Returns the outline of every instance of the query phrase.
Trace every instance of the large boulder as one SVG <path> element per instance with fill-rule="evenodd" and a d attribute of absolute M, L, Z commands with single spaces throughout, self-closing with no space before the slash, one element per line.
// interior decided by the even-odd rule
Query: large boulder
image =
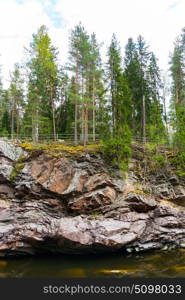
<path fill-rule="evenodd" d="M 90 161 L 89 156 L 83 157 L 83 161 L 78 162 L 74 159 L 66 157 L 59 158 L 55 158 L 50 155 L 42 154 L 36 158 L 26 163 L 19 176 L 15 182 L 17 190 L 21 191 L 26 189 L 32 191 L 42 186 L 42 189 L 55 194 L 65 200 L 70 210 L 79 214 L 82 213 L 89 213 L 94 209 L 98 209 L 115 201 L 119 194 L 123 193 L 124 187 L 124 180 L 112 178 L 111 177 L 106 169 L 100 168 L 98 171 L 96 166 L 97 162 L 97 157 L 93 157 Z M 100 166 L 103 164 L 99 157 Z"/>

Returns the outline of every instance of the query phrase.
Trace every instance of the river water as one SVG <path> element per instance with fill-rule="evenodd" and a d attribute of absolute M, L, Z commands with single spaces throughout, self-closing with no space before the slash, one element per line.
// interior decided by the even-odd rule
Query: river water
<path fill-rule="evenodd" d="M 185 277 L 185 250 L 181 249 L 179 250 L 174 250 L 170 252 L 166 251 L 158 251 L 136 255 L 136 254 L 129 255 L 121 254 L 94 256 L 75 256 L 57 255 L 37 257 L 30 257 L 15 259 L 4 259 L 0 258 L 0 278 L 11 277 L 16 277 L 21 278 L 25 277 L 29 278 L 33 277 L 54 278 L 74 278 L 117 277 L 174 277 Z"/>

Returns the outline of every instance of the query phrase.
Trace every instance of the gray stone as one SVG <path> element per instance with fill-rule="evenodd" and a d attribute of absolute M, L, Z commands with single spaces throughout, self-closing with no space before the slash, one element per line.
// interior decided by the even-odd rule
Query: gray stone
<path fill-rule="evenodd" d="M 134 193 L 130 193 L 126 199 L 124 200 L 132 210 L 133 208 L 135 211 L 142 212 L 146 212 L 150 210 L 155 208 L 157 205 L 156 200 L 150 197 L 151 196 L 147 197 L 142 195 L 139 195 Z"/>
<path fill-rule="evenodd" d="M 87 154 L 76 157 L 65 156 L 57 158 L 44 153 L 29 158 L 21 172 L 12 182 L 9 179 L 18 155 L 13 155 L 10 149 L 16 145 L 5 147 L 4 143 L 9 144 L 6 140 L 1 141 L 1 150 L 0 167 L 0 257 L 11 255 L 35 255 L 40 252 L 45 253 L 102 253 L 123 250 L 130 252 L 139 252 L 158 248 L 183 246 L 185 242 L 185 211 L 182 205 L 185 193 L 184 186 L 178 184 L 178 178 L 172 175 L 168 181 L 171 170 L 160 170 L 162 185 L 156 177 L 158 173 L 153 175 L 147 179 L 147 185 L 140 179 L 138 170 L 131 169 L 126 180 L 115 175 L 119 171 L 109 168 L 100 156 Z M 141 167 L 142 163 L 141 154 L 134 162 Z M 114 177 L 111 176 L 110 170 L 114 173 Z"/>
<path fill-rule="evenodd" d="M 22 148 L 17 146 L 10 142 L 0 139 L 0 155 L 5 157 L 8 158 L 13 161 L 17 161 L 21 155 L 25 154 L 25 152 Z"/>
<path fill-rule="evenodd" d="M 9 181 L 11 173 L 12 173 L 14 167 L 13 166 L 12 162 L 8 159 L 4 157 L 0 157 L 0 182 L 4 182 Z"/>
<path fill-rule="evenodd" d="M 177 175 L 174 175 L 170 177 L 169 180 L 170 183 L 175 186 L 179 184 L 179 179 Z"/>

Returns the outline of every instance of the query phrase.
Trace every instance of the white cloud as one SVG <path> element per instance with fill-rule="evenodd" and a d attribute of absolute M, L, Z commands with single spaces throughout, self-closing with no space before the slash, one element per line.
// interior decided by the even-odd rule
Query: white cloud
<path fill-rule="evenodd" d="M 113 32 L 115 32 L 120 41 L 123 49 L 130 35 L 131 36 L 136 39 L 139 34 L 143 35 L 146 40 L 151 44 L 151 48 L 159 58 L 160 66 L 162 68 L 167 68 L 169 53 L 173 46 L 173 42 L 175 38 L 180 32 L 182 27 L 185 26 L 184 22 L 185 0 L 152 0 L 95 0 L 91 1 L 83 0 L 59 0 L 57 4 L 57 8 L 60 12 L 66 23 L 66 29 L 72 27 L 80 21 L 81 21 L 90 32 L 95 31 L 99 39 L 105 41 L 107 46 L 110 41 Z"/>
<path fill-rule="evenodd" d="M 81 21 L 89 32 L 95 32 L 100 42 L 104 41 L 105 45 L 103 50 L 104 54 L 114 31 L 121 43 L 123 50 L 129 36 L 131 36 L 135 39 L 140 33 L 147 40 L 158 57 L 161 68 L 167 68 L 169 53 L 173 46 L 173 42 L 175 38 L 180 32 L 181 28 L 185 26 L 184 22 L 185 0 L 93 0 L 47 0 L 47 6 L 45 1 L 43 6 L 43 1 L 35 0 L 22 0 L 22 4 L 12 0 L 0 0 L 0 62 L 3 66 L 3 74 L 7 80 L 9 69 L 12 69 L 14 63 L 20 60 L 23 55 L 23 46 L 28 46 L 31 40 L 32 34 L 37 31 L 40 25 L 45 24 L 49 29 L 50 35 L 55 46 L 59 47 L 61 60 L 64 64 L 67 58 L 68 42 L 68 35 L 71 28 Z M 57 18 L 61 15 L 62 23 L 62 27 L 57 26 L 53 19 L 54 14 L 48 12 L 45 8 L 50 7 L 53 2 L 53 12 L 57 12 Z"/>
<path fill-rule="evenodd" d="M 13 67 L 14 63 L 19 62 L 23 54 L 23 50 L 24 46 L 28 46 L 31 40 L 32 35 L 42 24 L 46 24 L 48 27 L 52 26 L 51 22 L 48 16 L 45 14 L 43 12 L 42 6 L 35 0 L 27 1 L 23 4 L 19 4 L 12 0 L 0 0 L 0 59 L 0 63 L 2 66 L 3 72 L 5 79 L 5 83 L 7 86 L 7 82 L 9 71 Z"/>

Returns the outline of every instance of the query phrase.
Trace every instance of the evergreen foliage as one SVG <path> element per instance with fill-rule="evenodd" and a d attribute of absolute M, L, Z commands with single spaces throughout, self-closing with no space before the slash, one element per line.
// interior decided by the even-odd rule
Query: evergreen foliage
<path fill-rule="evenodd" d="M 53 133 L 55 140 L 56 138 L 56 119 L 55 115 L 56 105 L 59 96 L 58 93 L 58 74 L 57 57 L 57 53 L 56 49 L 52 45 L 51 40 L 47 32 L 47 28 L 45 26 L 41 26 L 36 34 L 33 35 L 33 40 L 28 51 L 29 55 L 29 59 L 27 65 L 29 71 L 28 86 L 28 103 L 23 124 L 27 134 L 32 134 L 33 141 L 38 141 L 40 135 L 48 135 Z M 31 118 L 29 117 L 31 112 Z"/>
<path fill-rule="evenodd" d="M 120 166 L 124 163 L 128 163 L 128 158 L 130 157 L 131 151 L 130 145 L 131 143 L 130 115 L 131 113 L 131 101 L 130 92 L 126 78 L 121 66 L 122 64 L 120 49 L 118 42 L 114 34 L 112 38 L 111 44 L 108 51 L 108 74 L 109 100 L 109 108 L 108 115 L 110 116 L 109 121 L 109 126 L 104 139 L 104 150 L 112 159 L 113 164 Z"/>
<path fill-rule="evenodd" d="M 89 34 L 80 22 L 71 32 L 69 39 L 69 57 L 68 62 L 65 66 L 61 66 L 58 61 L 59 57 L 58 51 L 53 45 L 46 26 L 42 26 L 33 34 L 31 43 L 27 51 L 27 62 L 24 68 L 16 64 L 10 78 L 10 84 L 8 88 L 4 89 L 0 78 L 0 136 L 8 136 L 12 138 L 29 138 L 35 142 L 51 138 L 55 140 L 62 137 L 73 141 L 75 145 L 81 144 L 85 146 L 91 141 L 102 141 L 104 151 L 114 164 L 125 170 L 131 154 L 131 141 L 136 138 L 157 143 L 165 140 L 167 135 L 166 124 L 167 120 L 165 107 L 165 121 L 163 117 L 163 99 L 161 95 L 162 87 L 160 72 L 155 54 L 149 48 L 142 35 L 135 41 L 130 37 L 125 48 L 125 54 L 122 58 L 120 44 L 114 34 L 108 49 L 107 61 L 104 66 L 101 59 L 101 46 L 98 42 L 95 33 Z M 173 97 L 175 138 L 177 143 L 185 144 L 185 136 L 183 126 L 185 118 L 184 107 L 184 46 L 185 40 L 184 31 L 176 42 L 171 61 L 171 70 L 173 81 L 172 93 Z"/>
<path fill-rule="evenodd" d="M 132 122 L 132 132 L 134 136 L 139 138 L 144 136 L 143 135 L 145 131 L 147 139 L 153 142 L 165 137 L 166 139 L 166 132 L 163 120 L 163 108 L 161 102 L 160 90 L 162 86 L 160 75 L 160 71 L 157 64 L 157 60 L 153 52 L 149 51 L 149 47 L 147 46 L 145 41 L 143 37 L 140 35 L 135 43 L 132 38 L 129 39 L 127 44 L 125 48 L 125 59 L 124 57 L 125 72 L 129 87 L 131 92 L 132 106 L 132 113 L 131 118 Z"/>
<path fill-rule="evenodd" d="M 180 36 L 176 39 L 173 52 L 171 56 L 170 67 L 171 74 L 172 80 L 172 87 L 171 110 L 171 121 L 174 131 L 174 140 L 173 138 L 174 143 L 180 150 L 185 152 L 185 127 L 184 129 L 185 121 L 185 27 Z"/>

